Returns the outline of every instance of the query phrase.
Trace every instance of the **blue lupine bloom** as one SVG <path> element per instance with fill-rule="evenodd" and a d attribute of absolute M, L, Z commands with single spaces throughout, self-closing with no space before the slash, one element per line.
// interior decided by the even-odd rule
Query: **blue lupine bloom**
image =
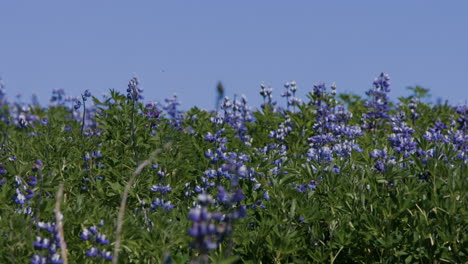
<path fill-rule="evenodd" d="M 50 263 L 53 264 L 61 264 L 64 262 L 62 261 L 64 260 L 60 259 L 60 255 L 56 254 L 53 254 L 50 258 Z"/>
<path fill-rule="evenodd" d="M 14 199 L 15 203 L 20 204 L 24 204 L 24 203 L 26 199 L 26 198 L 21 191 L 17 188 L 16 189 L 16 195 Z"/>
<path fill-rule="evenodd" d="M 46 239 L 47 238 L 42 238 L 38 236 L 37 235 L 36 240 L 33 244 L 34 248 L 38 250 L 46 249 L 48 248 L 50 244 L 50 240 Z"/>
<path fill-rule="evenodd" d="M 165 100 L 166 104 L 162 108 L 167 112 L 170 117 L 169 123 L 176 129 L 182 129 L 183 119 L 183 117 L 180 110 L 177 109 L 178 105 L 180 105 L 180 103 L 176 95 L 175 95 L 171 98 L 166 98 Z"/>
<path fill-rule="evenodd" d="M 65 92 L 63 89 L 53 89 L 51 99 L 50 97 L 50 101 L 52 105 L 52 106 L 63 105 L 64 102 Z"/>
<path fill-rule="evenodd" d="M 84 240 L 89 240 L 93 246 L 88 250 L 86 250 L 86 255 L 93 258 L 95 257 L 102 258 L 105 260 L 112 260 L 112 256 L 111 253 L 103 249 L 101 252 L 99 248 L 104 245 L 108 245 L 110 242 L 110 240 L 106 238 L 106 235 L 99 232 L 99 227 L 103 227 L 105 221 L 101 220 L 98 226 L 94 225 L 88 228 L 85 227 L 79 237 Z"/>
<path fill-rule="evenodd" d="M 57 251 L 57 247 L 56 243 L 52 243 L 49 248 L 49 253 L 51 254 L 55 254 Z M 59 237 L 54 238 L 56 239 L 57 242 L 59 239 Z M 58 235 L 59 234 L 55 235 L 58 236 Z"/>
<path fill-rule="evenodd" d="M 171 201 L 167 201 L 162 204 L 162 208 L 163 208 L 167 211 L 169 211 L 173 209 L 174 207 L 175 206 L 171 204 Z"/>
<path fill-rule="evenodd" d="M 91 157 L 95 158 L 99 158 L 103 157 L 102 152 L 101 154 L 100 150 L 95 150 L 97 151 L 93 151 L 91 155 Z"/>
<path fill-rule="evenodd" d="M 93 247 L 92 248 L 86 251 L 86 255 L 89 257 L 95 257 L 97 256 L 99 252 L 97 248 Z"/>
<path fill-rule="evenodd" d="M 37 254 L 36 254 L 29 260 L 31 260 L 31 264 L 47 264 L 47 258 L 44 256 Z"/>
<path fill-rule="evenodd" d="M 217 229 L 212 220 L 220 220 L 223 216 L 219 213 L 209 213 L 207 206 L 213 202 L 213 198 L 209 195 L 205 194 L 200 194 L 198 197 L 198 201 L 201 205 L 190 210 L 188 217 L 188 219 L 192 221 L 192 227 L 188 230 L 188 234 L 194 238 L 194 241 L 190 244 L 194 248 L 199 249 L 203 252 L 207 250 L 212 250 L 217 248 L 217 244 L 216 240 L 213 236 L 217 233 Z"/>
<path fill-rule="evenodd" d="M 89 228 L 90 231 L 93 235 L 97 233 L 98 231 L 98 227 L 94 225 Z"/>
<path fill-rule="evenodd" d="M 101 257 L 104 259 L 109 261 L 113 259 L 113 256 L 110 254 L 113 254 L 109 251 L 102 251 L 101 253 Z"/>
<path fill-rule="evenodd" d="M 237 189 L 233 195 L 232 194 L 231 202 L 233 203 L 237 203 L 241 201 L 245 198 L 241 189 Z"/>
<path fill-rule="evenodd" d="M 385 162 L 381 160 L 380 160 L 376 161 L 376 162 L 374 166 L 374 168 L 376 168 L 378 172 L 385 172 L 386 168 Z"/>
<path fill-rule="evenodd" d="M 41 254 L 35 254 L 31 259 L 31 263 L 48 263 L 59 264 L 64 263 L 60 256 L 57 252 L 57 248 L 59 248 L 61 243 L 60 238 L 58 234 L 58 230 L 56 229 L 55 224 L 48 223 L 44 222 L 38 222 L 37 225 L 38 228 L 47 231 L 49 236 L 45 237 L 37 236 L 33 244 L 35 250 L 48 250 L 48 258 Z"/>
<path fill-rule="evenodd" d="M 154 119 L 159 120 L 160 115 L 162 111 L 158 110 L 157 105 L 157 103 L 149 103 L 145 105 L 145 116 L 151 119 Z M 158 128 L 157 124 L 153 123 L 153 128 L 157 129 Z"/>
<path fill-rule="evenodd" d="M 159 206 L 167 211 L 173 210 L 172 209 L 174 208 L 174 204 L 173 206 L 170 201 L 165 201 L 163 200 L 164 199 L 156 198 L 154 202 L 151 205 L 152 209 L 156 210 Z"/>
<path fill-rule="evenodd" d="M 210 214 L 208 213 L 208 209 L 204 207 L 200 207 L 202 208 L 192 208 L 188 216 L 188 219 L 195 222 L 199 222 L 207 220 L 210 218 Z"/>
<path fill-rule="evenodd" d="M 365 123 L 364 126 L 367 129 L 371 129 L 375 128 L 376 124 L 375 122 L 388 117 L 389 103 L 389 99 L 388 94 L 390 91 L 389 87 L 390 85 L 390 78 L 388 74 L 383 73 L 373 81 L 374 88 L 366 92 L 366 96 L 367 95 L 371 97 L 371 101 L 368 101 L 363 105 L 370 110 L 364 115 L 365 119 L 368 119 L 372 122 L 368 123 Z"/>
<path fill-rule="evenodd" d="M 194 191 L 198 193 L 202 192 L 202 188 L 201 187 L 197 185 L 194 190 Z"/>
<path fill-rule="evenodd" d="M 332 169 L 332 173 L 333 172 L 337 174 L 340 172 L 340 168 L 336 165 L 334 165 Z"/>
<path fill-rule="evenodd" d="M 142 89 L 138 87 L 139 82 L 137 78 L 135 77 L 134 76 L 129 82 L 127 90 L 127 99 L 134 101 L 132 102 L 137 102 L 138 100 L 142 100 L 143 98 L 142 94 L 143 90 Z"/>
<path fill-rule="evenodd" d="M 317 133 L 308 138 L 310 147 L 306 155 L 309 161 L 314 161 L 320 164 L 329 164 L 335 158 L 335 154 L 341 157 L 349 157 L 352 151 L 363 151 L 355 141 L 355 138 L 364 135 L 359 127 L 346 124 L 352 115 L 342 106 L 335 107 L 336 86 L 332 85 L 332 89 L 331 94 L 326 91 L 326 87 L 324 83 L 314 85 L 312 96 L 311 105 L 315 107 L 316 113 L 316 119 L 313 128 Z"/>
<path fill-rule="evenodd" d="M 163 186 L 160 184 L 156 185 L 153 185 L 150 190 L 152 192 L 160 192 L 161 194 L 165 194 L 170 192 L 172 191 L 172 187 L 168 184 L 165 186 Z"/>
<path fill-rule="evenodd" d="M 277 130 L 270 131 L 269 137 L 271 138 L 275 138 L 282 141 L 283 140 L 284 140 L 287 135 L 292 131 L 292 123 L 290 117 L 287 115 L 285 115 L 285 121 L 282 122 Z"/>
<path fill-rule="evenodd" d="M 28 185 L 32 187 L 37 185 L 37 177 L 34 175 L 29 177 Z"/>
<path fill-rule="evenodd" d="M 435 142 L 440 141 L 440 142 L 449 143 L 450 141 L 447 135 L 442 134 L 442 131 L 447 128 L 447 126 L 438 120 L 438 121 L 435 122 L 434 126 L 427 131 L 426 132 L 423 136 L 426 140 Z"/>
<path fill-rule="evenodd" d="M 25 197 L 26 199 L 30 199 L 34 197 L 34 191 L 28 188 L 28 189 L 25 190 L 26 193 Z"/>
<path fill-rule="evenodd" d="M 80 100 L 75 100 L 74 102 L 74 106 L 73 106 L 75 110 L 78 110 L 81 106 L 82 104 Z"/>
<path fill-rule="evenodd" d="M 370 153 L 370 157 L 375 158 L 381 158 L 385 159 L 387 158 L 387 154 L 385 150 L 379 150 L 375 149 L 371 152 Z"/>
<path fill-rule="evenodd" d="M 103 234 L 97 233 L 96 236 L 96 241 L 98 244 L 105 245 L 110 243 L 109 239 L 106 239 L 106 238 L 105 234 Z"/>
<path fill-rule="evenodd" d="M 85 90 L 84 94 L 82 96 L 84 101 L 88 100 L 86 99 L 90 97 L 91 97 L 91 93 L 88 89 L 86 90 Z"/>
<path fill-rule="evenodd" d="M 315 189 L 317 185 L 317 182 L 315 180 L 311 180 L 308 184 L 297 184 L 293 183 L 291 184 L 298 192 L 303 193 L 310 191 Z"/>
<path fill-rule="evenodd" d="M 273 107 L 273 112 L 275 112 L 278 110 L 274 108 L 276 104 L 277 103 L 273 101 L 273 95 L 272 97 L 273 88 L 270 87 L 268 88 L 267 89 L 265 83 L 261 83 L 261 87 L 260 94 L 263 98 L 264 103 L 261 106 L 262 110 L 263 108 L 264 110 L 267 105 L 271 107 Z"/>

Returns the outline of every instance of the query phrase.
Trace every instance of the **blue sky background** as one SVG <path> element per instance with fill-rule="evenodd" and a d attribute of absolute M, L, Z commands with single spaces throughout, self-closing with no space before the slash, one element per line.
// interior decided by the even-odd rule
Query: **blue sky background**
<path fill-rule="evenodd" d="M 337 83 L 338 92 L 351 92 L 364 96 L 364 91 L 370 88 L 373 78 L 382 72 L 389 73 L 392 79 L 392 98 L 409 94 L 405 87 L 419 85 L 430 89 L 434 100 L 439 97 L 447 99 L 453 104 L 466 104 L 468 97 L 468 86 L 464 79 L 468 77 L 468 0 L 439 1 L 419 0 L 383 1 L 368 0 L 344 1 L 268 1 L 252 0 L 222 1 L 218 0 L 176 1 L 137 0 L 133 1 L 102 0 L 58 1 L 43 0 L 39 1 L 1 0 L 0 5 L 0 75 L 4 81 L 10 99 L 20 92 L 27 101 L 35 92 L 42 103 L 46 103 L 53 88 L 64 88 L 68 95 L 78 95 L 87 88 L 97 97 L 111 88 L 124 92 L 129 79 L 135 74 L 140 78 L 146 101 L 153 100 L 160 101 L 177 93 L 185 109 L 194 105 L 213 110 L 216 84 L 221 79 L 229 95 L 245 94 L 252 105 L 258 106 L 262 98 L 258 95 L 260 82 L 264 81 L 275 89 L 274 95 L 278 101 L 284 82 L 296 80 L 301 98 L 318 82 Z"/>

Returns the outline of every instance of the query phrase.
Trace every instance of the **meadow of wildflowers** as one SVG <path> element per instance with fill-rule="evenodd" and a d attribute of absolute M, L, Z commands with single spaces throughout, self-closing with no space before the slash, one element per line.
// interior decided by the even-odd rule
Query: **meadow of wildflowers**
<path fill-rule="evenodd" d="M 260 84 L 259 92 L 264 102 L 258 107 L 250 106 L 244 96 L 224 97 L 222 85 L 218 86 L 218 110 L 209 111 L 196 108 L 181 112 L 177 96 L 159 102 L 145 102 L 138 80 L 134 78 L 129 81 L 126 92 L 111 90 L 109 95 L 101 98 L 92 96 L 92 91 L 85 90 L 79 95 L 67 96 L 63 90 L 54 90 L 48 106 L 9 100 L 2 85 L 0 93 L 0 263 L 337 263 L 466 263 L 468 259 L 468 208 L 467 204 L 468 186 L 468 106 L 434 105 L 425 101 L 427 90 L 418 87 L 410 89 L 408 96 L 389 101 L 390 76 L 382 73 L 370 85 L 366 95 L 339 94 L 335 85 L 317 84 L 310 87 L 307 98 L 296 98 L 296 91 L 302 87 L 294 81 L 287 82 L 276 97 L 273 88 Z"/>

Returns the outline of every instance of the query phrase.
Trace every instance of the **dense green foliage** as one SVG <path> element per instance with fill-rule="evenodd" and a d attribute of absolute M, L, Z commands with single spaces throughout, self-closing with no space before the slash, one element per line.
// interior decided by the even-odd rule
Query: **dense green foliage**
<path fill-rule="evenodd" d="M 267 102 L 248 119 L 239 115 L 242 111 L 225 103 L 218 113 L 223 122 L 212 123 L 216 113 L 193 108 L 185 112 L 166 110 L 157 105 L 146 106 L 136 98 L 112 91 L 110 96 L 103 99 L 93 98 L 95 113 L 83 123 L 78 110 L 61 103 L 45 108 L 36 105 L 22 106 L 4 102 L 1 109 L 0 192 L 0 263 L 27 263 L 38 251 L 32 246 L 37 236 L 46 236 L 47 232 L 37 227 L 39 221 L 55 223 L 56 194 L 60 184 L 64 184 L 61 210 L 69 263 L 102 263 L 104 259 L 87 257 L 86 252 L 94 242 L 80 238 L 84 228 L 104 222 L 99 231 L 106 234 L 111 243 L 99 247 L 113 251 L 118 212 L 124 189 L 138 165 L 152 153 L 158 151 L 151 164 L 140 173 L 131 187 L 126 205 L 119 263 L 187 263 L 204 253 L 189 245 L 193 238 L 187 233 L 193 222 L 187 218 L 191 208 L 198 206 L 196 185 L 214 197 L 218 195 L 217 185 L 221 185 L 232 191 L 237 187 L 227 176 L 210 179 L 216 186 L 204 189 L 202 177 L 209 168 L 218 169 L 229 162 L 226 158 L 211 163 L 206 151 L 217 148 L 218 144 L 206 140 L 206 135 L 225 129 L 221 135 L 226 138 L 225 151 L 246 154 L 249 158 L 243 164 L 249 176 L 238 178 L 239 186 L 245 197 L 240 203 L 227 207 L 216 202 L 209 206 L 210 211 L 226 214 L 236 207 L 245 206 L 246 216 L 232 221 L 232 238 L 220 241 L 216 249 L 209 251 L 210 261 L 217 263 L 462 263 L 468 262 L 467 171 L 467 108 L 421 103 L 411 105 L 424 89 L 413 89 L 414 94 L 388 106 L 388 117 L 368 118 L 374 127 L 366 128 L 362 116 L 370 110 L 364 99 L 353 95 L 336 96 L 317 86 L 309 95 L 309 102 L 291 104 L 288 111 Z M 318 149 L 311 142 L 311 137 L 326 134 L 326 128 L 318 128 L 319 119 L 323 117 L 323 105 L 327 105 L 328 116 L 337 115 L 342 104 L 352 113 L 343 123 L 363 132 L 351 138 L 340 135 L 322 145 L 320 152 L 349 140 L 355 145 L 348 155 L 331 154 L 332 158 L 313 158 L 312 152 Z M 410 136 L 414 142 L 414 148 L 406 153 L 399 152 L 389 139 L 394 132 L 395 122 L 402 121 L 415 130 Z M 444 125 L 438 131 L 442 140 L 431 140 L 425 137 L 437 122 Z M 172 202 L 172 210 L 150 206 L 157 198 Z M 21 204 L 16 198 L 28 188 L 35 194 Z M 168 192 L 152 192 L 151 187 L 159 184 L 173 188 Z M 246 128 L 241 131 L 227 119 L 229 115 L 238 117 L 236 122 Z M 271 135 L 282 126 L 290 127 L 283 137 Z M 385 157 L 372 157 L 373 150 L 385 151 Z M 27 184 L 33 177 L 37 178 L 37 184 Z M 219 229 L 223 223 L 215 221 Z M 243 104 L 235 101 L 234 107 Z"/>

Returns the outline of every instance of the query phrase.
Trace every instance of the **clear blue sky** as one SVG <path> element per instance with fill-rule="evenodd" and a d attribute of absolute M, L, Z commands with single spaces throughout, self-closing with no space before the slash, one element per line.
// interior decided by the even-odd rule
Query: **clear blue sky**
<path fill-rule="evenodd" d="M 306 0 L 302 1 L 246 0 L 227 1 L 215 0 L 181 1 L 131 0 L 125 1 L 110 0 L 48 1 L 1 0 L 0 5 L 0 75 L 6 84 L 9 98 L 21 93 L 26 101 L 35 92 L 43 103 L 47 102 L 53 88 L 64 88 L 68 95 L 78 95 L 86 89 L 99 96 L 110 88 L 124 92 L 129 79 L 135 74 L 140 78 L 146 101 L 153 100 L 160 101 L 176 93 L 186 109 L 194 105 L 213 110 L 216 83 L 220 80 L 224 83 L 228 95 L 246 94 L 251 104 L 257 105 L 262 100 L 258 94 L 260 82 L 264 81 L 275 89 L 274 95 L 278 100 L 284 81 L 296 80 L 301 98 L 315 83 L 324 82 L 328 84 L 336 82 L 339 92 L 351 92 L 364 95 L 364 91 L 370 88 L 373 78 L 381 72 L 389 73 L 392 78 L 392 98 L 409 94 L 405 87 L 418 85 L 431 89 L 434 100 L 438 97 L 449 100 L 453 104 L 465 104 L 468 97 L 468 86 L 464 79 L 468 77 L 468 0 L 435 1 L 425 0 L 378 1 L 372 0 L 320 1 Z"/>

